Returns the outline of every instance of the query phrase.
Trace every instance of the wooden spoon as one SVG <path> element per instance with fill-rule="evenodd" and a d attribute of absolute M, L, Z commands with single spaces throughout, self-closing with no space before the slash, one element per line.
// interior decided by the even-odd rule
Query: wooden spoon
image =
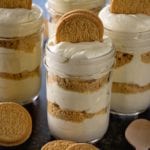
<path fill-rule="evenodd" d="M 138 119 L 134 121 L 127 127 L 125 134 L 125 136 L 129 143 L 135 147 L 136 149 L 137 150 L 150 150 L 150 121 L 143 119 Z"/>

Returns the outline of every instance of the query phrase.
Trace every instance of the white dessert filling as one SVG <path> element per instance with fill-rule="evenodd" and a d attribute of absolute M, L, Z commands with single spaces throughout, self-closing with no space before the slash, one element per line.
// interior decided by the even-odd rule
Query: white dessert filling
<path fill-rule="evenodd" d="M 3 48 L 4 47 L 0 47 L 0 72 L 9 73 L 11 74 L 20 73 L 24 71 L 32 71 L 36 69 L 36 68 L 40 66 L 41 62 L 41 47 L 40 43 L 37 43 L 35 48 L 34 48 L 33 52 L 27 52 L 19 50 Z"/>
<path fill-rule="evenodd" d="M 19 80 L 13 80 L 0 78 L 0 101 L 3 102 L 10 101 L 20 103 L 22 104 L 30 101 L 31 102 L 33 97 L 34 98 L 37 95 L 40 89 L 40 83 L 41 85 L 40 77 L 38 75 L 34 75 L 34 76 L 29 77 L 25 79 Z"/>
<path fill-rule="evenodd" d="M 13 9 L 0 8 L 0 37 L 4 37 L 8 38 L 13 37 L 24 36 L 29 35 L 35 33 L 40 30 L 42 23 L 42 12 L 40 8 L 36 5 L 33 5 L 32 9 L 31 10 L 19 8 Z"/>
<path fill-rule="evenodd" d="M 114 62 L 114 56 L 113 58 L 114 52 L 112 46 L 111 40 L 107 37 L 104 37 L 104 38 L 103 42 L 96 41 L 94 42 L 85 42 L 75 43 L 65 42 L 61 42 L 57 44 L 53 41 L 53 39 L 49 41 L 47 47 L 49 48 L 46 52 L 46 64 L 49 66 L 48 69 L 50 73 L 52 71 L 59 75 L 58 71 L 63 74 L 68 74 L 66 75 L 72 74 L 72 76 L 84 76 L 92 79 L 99 78 L 105 74 L 109 72 Z"/>
<path fill-rule="evenodd" d="M 95 113 L 102 109 L 107 107 L 110 101 L 110 94 L 111 88 L 110 84 L 106 84 L 97 91 L 93 92 L 86 93 L 82 93 L 66 90 L 58 86 L 57 83 L 53 82 L 55 83 L 47 83 L 47 100 L 57 104 L 61 109 L 75 111 L 84 111 L 88 113 Z"/>
<path fill-rule="evenodd" d="M 79 142 L 86 142 L 91 141 L 93 140 L 102 138 L 106 131 L 108 127 L 109 117 L 109 113 L 101 114 L 95 116 L 89 119 L 84 120 L 83 122 L 77 123 L 63 120 L 55 117 L 48 113 L 47 118 L 48 116 L 48 123 L 51 134 L 55 136 L 56 138 L 73 140 Z"/>
<path fill-rule="evenodd" d="M 150 105 L 150 89 L 149 91 L 141 92 L 143 93 L 130 94 L 114 93 L 112 93 L 111 109 L 119 112 L 125 113 L 129 114 L 127 113 L 132 113 L 143 111 L 149 107 Z"/>
<path fill-rule="evenodd" d="M 118 68 L 114 69 L 112 78 L 113 82 L 125 83 L 136 84 L 140 86 L 144 86 L 148 84 L 149 82 L 150 84 L 150 65 L 148 64 L 146 64 L 141 61 L 141 57 L 140 53 L 135 53 L 133 58 L 130 63 L 126 64 L 125 65 Z"/>
<path fill-rule="evenodd" d="M 101 19 L 103 23 L 105 28 L 113 31 L 130 32 L 140 32 L 149 31 L 150 29 L 150 16 L 143 14 L 119 14 L 111 13 L 110 11 L 110 7 L 109 5 L 102 9 L 102 10 L 99 14 L 99 16 Z"/>
<path fill-rule="evenodd" d="M 70 42 L 61 42 L 57 44 L 53 44 L 55 43 L 51 40 L 49 40 L 48 46 L 51 51 L 52 52 L 57 55 L 62 57 L 66 59 L 73 60 L 86 59 L 90 59 L 99 57 L 109 53 L 112 49 L 111 50 L 112 46 L 111 40 L 107 37 L 104 37 L 104 41 L 102 42 L 97 41 L 89 42 L 72 43 Z"/>
<path fill-rule="evenodd" d="M 58 13 L 62 13 L 63 14 L 74 9 L 90 9 L 97 8 L 103 5 L 104 4 L 104 0 L 91 0 L 93 1 L 89 0 L 48 0 L 48 4 L 47 8 L 50 9 L 50 8 L 54 10 L 55 12 L 56 10 L 56 16 Z"/>

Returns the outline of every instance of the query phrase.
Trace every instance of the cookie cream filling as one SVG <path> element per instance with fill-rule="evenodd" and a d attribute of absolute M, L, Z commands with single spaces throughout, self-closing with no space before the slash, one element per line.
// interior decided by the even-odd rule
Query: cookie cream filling
<path fill-rule="evenodd" d="M 97 91 L 90 93 L 80 93 L 66 90 L 60 87 L 54 82 L 55 83 L 47 83 L 47 97 L 48 101 L 58 104 L 61 108 L 62 109 L 70 110 L 75 111 L 83 111 L 89 113 L 95 113 L 102 109 L 107 107 L 110 101 L 110 91 L 111 93 L 110 83 L 105 84 L 104 86 Z"/>
<path fill-rule="evenodd" d="M 124 114 L 136 113 L 137 111 L 142 112 L 150 106 L 150 90 L 140 93 L 132 94 L 114 93 L 112 94 L 111 109 L 119 112 L 126 113 Z"/>
<path fill-rule="evenodd" d="M 47 115 L 48 119 L 49 128 L 52 134 L 57 138 L 62 139 L 66 139 L 73 140 L 79 142 L 86 142 L 91 141 L 97 139 L 102 138 L 102 137 L 105 133 L 107 129 L 109 120 L 109 113 L 108 113 L 97 115 L 90 119 L 86 119 L 86 120 L 80 123 L 73 122 L 67 121 L 57 118 L 52 115 L 48 113 Z M 94 139 L 93 138 L 94 136 Z"/>
<path fill-rule="evenodd" d="M 149 83 L 150 83 L 150 76 L 149 78 L 150 70 L 150 65 L 142 62 L 141 59 L 141 54 L 143 53 L 137 52 L 136 54 L 135 52 L 133 58 L 130 63 L 124 65 L 124 66 L 116 68 L 117 69 L 114 69 L 112 78 L 113 82 L 117 82 L 121 83 L 122 82 L 127 83 L 136 84 L 140 86 L 144 86 Z M 132 70 L 132 74 L 131 72 Z"/>
<path fill-rule="evenodd" d="M 130 32 L 140 32 L 149 31 L 150 29 L 150 16 L 143 14 L 128 14 L 130 15 L 124 14 L 119 14 L 111 13 L 110 11 L 110 7 L 109 5 L 102 9 L 102 10 L 99 14 L 99 16 L 103 22 L 104 25 L 106 29 L 113 30 L 113 31 Z"/>
<path fill-rule="evenodd" d="M 4 48 L 0 47 L 0 74 L 1 72 L 13 74 L 20 73 L 24 71 L 32 71 L 39 66 L 40 66 L 41 60 L 41 52 L 40 43 L 34 48 L 33 52 L 29 53 L 23 51 L 19 51 L 19 52 L 16 50 Z"/>
<path fill-rule="evenodd" d="M 40 89 L 40 85 L 41 83 L 39 74 L 36 74 L 36 75 L 20 80 L 15 80 L 0 78 L 0 101 L 3 102 L 9 101 L 16 102 L 22 104 L 26 104 L 32 101 L 32 97 L 33 99 L 38 93 Z M 31 86 L 32 85 L 34 86 Z"/>
<path fill-rule="evenodd" d="M 89 0 L 48 0 L 48 7 L 54 9 L 55 11 L 63 14 L 74 9 L 90 9 L 97 8 L 103 5 L 104 4 L 104 0 L 91 0 L 93 1 Z"/>
<path fill-rule="evenodd" d="M 33 5 L 32 9 L 31 10 L 19 8 L 13 9 L 0 8 L 0 37 L 6 38 L 15 37 L 20 37 L 32 34 L 38 31 L 41 26 L 42 22 L 42 11 L 37 5 Z"/>

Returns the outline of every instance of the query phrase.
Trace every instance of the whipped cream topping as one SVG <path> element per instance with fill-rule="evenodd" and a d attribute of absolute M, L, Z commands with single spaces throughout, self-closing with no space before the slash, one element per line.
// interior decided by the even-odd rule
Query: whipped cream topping
<path fill-rule="evenodd" d="M 100 78 L 100 74 L 102 76 L 110 71 L 114 62 L 114 50 L 112 49 L 112 45 L 111 40 L 107 37 L 105 37 L 103 42 L 102 43 L 97 41 L 93 42 L 83 42 L 77 43 L 61 42 L 57 44 L 51 40 L 49 41 L 47 45 L 46 58 L 46 66 L 47 66 L 49 71 L 51 71 L 49 69 L 54 70 L 56 74 L 61 75 L 58 73 L 64 74 L 76 76 L 83 76 L 85 79 L 85 76 L 89 76 L 92 78 Z"/>
<path fill-rule="evenodd" d="M 119 14 L 111 13 L 109 8 L 111 7 L 109 5 L 102 9 L 102 10 L 99 14 L 99 16 L 103 22 L 105 28 L 108 29 L 115 31 L 128 32 L 140 32 L 149 31 L 150 29 L 150 16 L 143 14 Z"/>
<path fill-rule="evenodd" d="M 53 44 L 53 42 L 51 41 L 49 41 L 49 45 L 48 46 L 52 53 L 56 53 L 55 54 L 67 59 L 71 60 L 86 59 L 90 59 L 102 56 L 108 53 L 112 50 L 112 44 L 110 39 L 105 37 L 104 41 L 102 42 L 97 41 L 91 42 L 85 42 L 75 43 L 65 42 L 61 42 L 57 44 Z"/>
<path fill-rule="evenodd" d="M 5 38 L 12 37 L 24 36 L 35 33 L 36 32 L 40 29 L 42 22 L 42 11 L 37 5 L 33 5 L 32 9 L 31 10 L 19 8 L 13 9 L 0 8 L 0 37 L 7 37 Z"/>
<path fill-rule="evenodd" d="M 105 0 L 91 0 L 93 1 L 89 0 L 48 0 L 48 3 L 46 7 L 49 8 L 53 9 L 54 10 L 58 13 L 65 13 L 74 9 L 90 9 L 97 8 L 103 5 Z"/>

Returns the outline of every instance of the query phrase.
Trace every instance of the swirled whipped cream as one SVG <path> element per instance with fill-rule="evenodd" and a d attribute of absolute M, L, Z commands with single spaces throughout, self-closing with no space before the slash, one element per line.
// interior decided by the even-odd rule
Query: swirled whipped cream
<path fill-rule="evenodd" d="M 90 59 L 102 56 L 108 53 L 112 50 L 112 45 L 111 40 L 107 37 L 105 37 L 103 42 L 96 41 L 90 42 L 71 43 L 69 42 L 61 42 L 57 44 L 54 44 L 53 41 L 49 41 L 49 45 L 48 46 L 51 52 L 62 57 L 70 60 L 73 59 Z"/>
<path fill-rule="evenodd" d="M 4 37 L 8 38 L 13 37 L 24 36 L 32 34 L 38 31 L 42 23 L 42 12 L 40 8 L 36 5 L 33 5 L 32 9 L 31 10 L 19 8 L 13 9 L 0 8 L 0 37 Z"/>
<path fill-rule="evenodd" d="M 150 29 L 150 16 L 143 14 L 119 14 L 111 13 L 109 8 L 111 7 L 109 5 L 102 9 L 102 10 L 99 14 L 99 16 L 103 22 L 103 23 L 105 27 L 106 28 L 114 31 L 129 32 L 140 32 L 149 31 Z"/>
<path fill-rule="evenodd" d="M 57 12 L 61 13 L 65 13 L 74 9 L 91 9 L 99 7 L 103 5 L 105 0 L 91 0 L 93 1 L 89 0 L 48 0 L 48 7 L 51 8 Z"/>
<path fill-rule="evenodd" d="M 103 41 L 103 42 L 96 41 L 90 42 L 71 43 L 69 42 L 62 42 L 55 44 L 54 40 L 50 40 L 47 45 L 46 58 L 46 65 L 47 65 L 49 69 L 56 70 L 57 70 L 58 75 L 60 73 L 73 75 L 80 76 L 91 76 L 91 78 L 95 78 L 100 77 L 101 72 L 106 73 L 112 66 L 114 62 L 114 52 L 111 41 L 108 37 L 105 37 Z"/>

